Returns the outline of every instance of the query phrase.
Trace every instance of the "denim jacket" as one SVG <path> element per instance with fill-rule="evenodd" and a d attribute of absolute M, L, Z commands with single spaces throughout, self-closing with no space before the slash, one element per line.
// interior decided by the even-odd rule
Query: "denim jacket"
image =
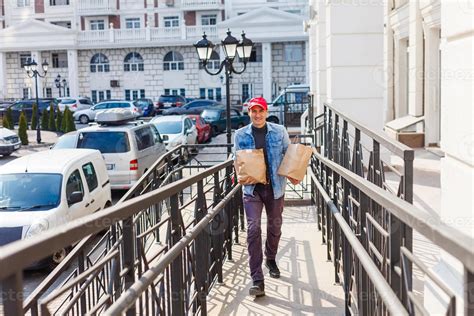
<path fill-rule="evenodd" d="M 289 143 L 289 136 L 284 126 L 268 122 L 267 123 L 266 146 L 268 162 L 270 171 L 271 183 L 273 188 L 274 198 L 277 199 L 283 196 L 285 192 L 286 182 L 286 177 L 278 175 L 277 171 L 287 150 Z M 246 149 L 255 149 L 255 140 L 252 133 L 252 124 L 248 124 L 247 126 L 239 129 L 235 132 L 234 147 L 234 160 L 236 151 Z M 253 196 L 255 185 L 244 185 L 243 190 L 244 194 Z"/>

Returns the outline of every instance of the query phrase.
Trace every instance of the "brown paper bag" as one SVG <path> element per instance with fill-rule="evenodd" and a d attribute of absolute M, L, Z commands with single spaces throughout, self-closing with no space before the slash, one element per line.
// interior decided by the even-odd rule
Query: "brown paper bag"
<path fill-rule="evenodd" d="M 299 144 L 289 144 L 288 148 L 280 166 L 278 170 L 278 174 L 282 176 L 290 177 L 296 179 L 300 181 L 304 178 L 312 153 L 311 147 Z"/>
<path fill-rule="evenodd" d="M 263 149 L 247 149 L 245 150 L 238 150 L 236 153 L 236 160 L 234 164 L 239 182 L 243 184 L 255 184 L 260 183 L 267 184 L 266 173 L 266 168 L 264 154 Z"/>

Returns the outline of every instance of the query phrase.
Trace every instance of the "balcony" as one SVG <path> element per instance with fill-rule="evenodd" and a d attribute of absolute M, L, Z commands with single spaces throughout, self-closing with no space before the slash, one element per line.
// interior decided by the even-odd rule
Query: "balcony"
<path fill-rule="evenodd" d="M 181 8 L 184 10 L 215 10 L 219 8 L 222 4 L 221 0 L 182 0 L 181 3 Z"/>
<path fill-rule="evenodd" d="M 116 0 L 82 0 L 77 2 L 77 10 L 78 14 L 83 15 L 90 15 L 88 16 L 94 15 L 115 14 L 117 11 Z"/>
<path fill-rule="evenodd" d="M 162 46 L 179 43 L 190 44 L 201 38 L 204 31 L 210 39 L 217 39 L 217 26 L 187 26 L 185 27 L 163 27 L 149 28 L 127 29 L 111 29 L 105 30 L 83 31 L 79 32 L 77 40 L 78 45 L 83 48 L 90 47 L 125 47 L 131 44 L 146 46 Z"/>

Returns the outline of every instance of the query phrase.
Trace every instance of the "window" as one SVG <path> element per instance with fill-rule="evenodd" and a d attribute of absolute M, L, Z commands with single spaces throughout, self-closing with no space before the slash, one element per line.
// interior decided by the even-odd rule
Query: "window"
<path fill-rule="evenodd" d="M 217 15 L 213 14 L 215 15 L 202 15 L 201 18 L 201 25 L 216 25 L 217 19 Z"/>
<path fill-rule="evenodd" d="M 183 57 L 180 53 L 172 51 L 167 53 L 164 57 L 164 61 L 163 66 L 165 71 L 176 70 L 184 70 L 184 61 Z"/>
<path fill-rule="evenodd" d="M 207 95 L 207 99 L 219 101 L 223 100 L 222 99 L 222 92 L 221 88 L 200 88 L 200 98 L 202 99 L 206 99 L 206 95 Z"/>
<path fill-rule="evenodd" d="M 155 137 L 149 127 L 144 127 L 146 128 L 142 128 L 135 131 L 135 137 L 137 144 L 138 150 L 143 150 L 145 149 L 153 146 Z"/>
<path fill-rule="evenodd" d="M 244 83 L 246 84 L 242 84 L 242 92 L 241 101 L 244 102 L 250 97 L 253 95 L 253 89 L 252 84 Z"/>
<path fill-rule="evenodd" d="M 181 95 L 181 96 L 185 97 L 185 89 L 183 88 L 178 88 L 174 89 L 164 89 L 165 95 Z"/>
<path fill-rule="evenodd" d="M 66 52 L 62 52 L 60 53 L 52 53 L 52 68 L 67 68 L 68 66 L 67 54 Z"/>
<path fill-rule="evenodd" d="M 127 101 L 136 100 L 140 98 L 145 98 L 145 89 L 135 90 L 126 89 L 125 92 L 125 98 Z"/>
<path fill-rule="evenodd" d="M 20 65 L 22 69 L 31 59 L 31 53 L 20 53 Z"/>
<path fill-rule="evenodd" d="M 51 24 L 58 26 L 59 26 L 67 28 L 69 28 L 70 30 L 71 26 L 71 21 L 58 21 L 54 22 L 51 22 Z"/>
<path fill-rule="evenodd" d="M 47 98 L 52 98 L 52 88 L 45 88 L 45 94 Z"/>
<path fill-rule="evenodd" d="M 164 17 L 164 27 L 179 27 L 179 17 L 177 16 L 167 16 L 169 17 Z"/>
<path fill-rule="evenodd" d="M 303 59 L 303 54 L 302 45 L 300 44 L 285 44 L 284 51 L 284 57 L 286 62 L 295 62 L 302 61 Z"/>
<path fill-rule="evenodd" d="M 214 90 L 212 89 L 208 89 L 208 99 L 213 100 L 214 98 Z"/>
<path fill-rule="evenodd" d="M 69 0 L 50 0 L 50 6 L 66 5 L 70 5 Z"/>
<path fill-rule="evenodd" d="M 140 28 L 140 18 L 126 18 L 125 20 L 125 24 L 127 29 L 135 29 Z"/>
<path fill-rule="evenodd" d="M 213 51 L 208 61 L 206 66 L 208 69 L 212 69 L 217 70 L 220 68 L 220 58 L 219 54 L 215 51 Z M 202 62 L 199 62 L 199 69 L 203 69 L 203 67 Z"/>
<path fill-rule="evenodd" d="M 153 125 L 150 126 L 150 127 L 154 137 L 155 141 L 155 143 L 162 143 L 162 140 L 159 132 L 155 126 Z"/>
<path fill-rule="evenodd" d="M 205 99 L 206 95 L 206 89 L 204 88 L 200 88 L 200 97 L 201 99 Z"/>
<path fill-rule="evenodd" d="M 98 187 L 98 181 L 95 170 L 93 164 L 89 162 L 81 167 L 84 173 L 88 187 L 90 193 L 91 192 L 96 188 Z"/>
<path fill-rule="evenodd" d="M 99 150 L 102 154 L 107 153 L 122 153 L 129 152 L 130 148 L 128 136 L 126 132 L 106 131 L 108 132 L 84 132 L 80 133 L 78 141 L 77 148 L 86 148 Z"/>
<path fill-rule="evenodd" d="M 22 93 L 22 95 L 23 99 L 27 99 L 31 98 L 30 88 L 23 88 Z"/>
<path fill-rule="evenodd" d="M 124 60 L 124 71 L 144 71 L 144 61 L 142 57 L 139 53 L 134 52 L 130 52 L 132 53 L 127 54 Z"/>
<path fill-rule="evenodd" d="M 69 177 L 67 181 L 66 188 L 66 197 L 69 198 L 73 192 L 77 192 L 78 191 L 84 194 L 83 186 L 81 177 L 79 171 L 80 170 L 75 170 Z"/>
<path fill-rule="evenodd" d="M 30 0 L 17 0 L 17 7 L 25 7 L 30 6 Z"/>
<path fill-rule="evenodd" d="M 104 30 L 105 28 L 105 24 L 104 20 L 91 20 L 90 23 L 90 30 Z"/>
<path fill-rule="evenodd" d="M 92 90 L 91 92 L 92 98 L 92 102 L 95 103 L 100 102 L 107 99 L 111 99 L 111 91 L 109 90 L 100 91 L 96 90 Z"/>
<path fill-rule="evenodd" d="M 217 101 L 221 101 L 222 99 L 221 88 L 216 88 L 216 99 Z"/>
<path fill-rule="evenodd" d="M 110 71 L 108 58 L 103 54 L 101 53 L 96 53 L 92 58 L 90 64 L 90 68 L 91 72 L 108 72 Z"/>

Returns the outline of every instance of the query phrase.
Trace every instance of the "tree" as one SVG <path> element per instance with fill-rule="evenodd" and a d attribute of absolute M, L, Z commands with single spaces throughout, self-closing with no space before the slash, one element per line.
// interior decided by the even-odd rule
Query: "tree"
<path fill-rule="evenodd" d="M 61 125 L 61 131 L 64 133 L 66 133 L 67 128 L 68 116 L 70 111 L 66 105 L 65 111 L 64 111 L 62 120 Z"/>
<path fill-rule="evenodd" d="M 62 112 L 58 109 L 56 116 L 56 130 L 60 132 L 61 130 L 62 132 L 62 125 L 63 117 Z"/>
<path fill-rule="evenodd" d="M 52 131 L 56 131 L 56 130 L 55 111 L 52 102 L 49 108 L 49 115 L 48 126 L 48 130 Z"/>
<path fill-rule="evenodd" d="M 2 125 L 4 128 L 8 128 L 9 130 L 10 126 L 10 123 L 8 119 L 8 116 L 6 115 L 4 115 L 2 121 Z"/>
<path fill-rule="evenodd" d="M 44 130 L 48 130 L 48 121 L 49 115 L 47 109 L 45 108 L 41 113 L 41 129 Z"/>
<path fill-rule="evenodd" d="M 64 120 L 66 120 L 66 128 L 65 133 L 69 132 L 77 130 L 76 129 L 75 124 L 72 112 L 67 109 L 66 108 Z"/>
<path fill-rule="evenodd" d="M 37 104 L 35 103 L 33 103 L 32 108 L 31 126 L 31 130 L 36 130 L 38 122 L 37 113 Z"/>
<path fill-rule="evenodd" d="M 12 115 L 12 111 L 11 107 L 7 109 L 6 114 L 5 114 L 9 123 L 9 125 L 7 126 L 4 125 L 4 127 L 12 130 L 14 129 L 14 123 Z"/>
<path fill-rule="evenodd" d="M 27 127 L 28 129 L 26 117 L 23 111 L 22 111 L 20 115 L 19 121 L 19 125 L 18 134 L 21 141 L 22 145 L 28 145 L 28 142 Z"/>

